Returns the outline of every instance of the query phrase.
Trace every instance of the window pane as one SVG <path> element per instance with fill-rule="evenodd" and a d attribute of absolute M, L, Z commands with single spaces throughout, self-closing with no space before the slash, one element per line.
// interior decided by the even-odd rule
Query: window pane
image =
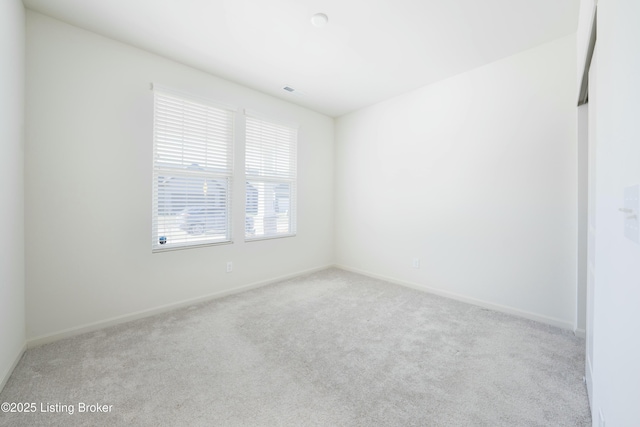
<path fill-rule="evenodd" d="M 229 241 L 231 237 L 229 224 L 232 166 L 233 112 L 185 99 L 156 90 L 154 117 L 154 171 L 152 248 L 157 249 Z"/>
<path fill-rule="evenodd" d="M 230 180 L 226 178 L 210 179 L 199 177 L 166 176 L 158 176 L 157 207 L 156 226 L 159 245 L 178 246 L 188 244 L 199 244 L 211 241 L 223 241 L 228 240 L 228 204 L 230 193 Z"/>
<path fill-rule="evenodd" d="M 247 182 L 247 189 L 251 188 L 251 197 L 249 191 L 247 191 L 246 234 L 247 238 L 263 237 L 295 234 L 292 226 L 291 193 L 291 183 L 266 182 L 253 180 Z"/>
<path fill-rule="evenodd" d="M 297 129 L 253 117 L 247 115 L 246 122 L 246 147 L 245 166 L 247 178 L 245 238 L 252 239 L 292 235 L 296 233 L 295 219 L 296 195 L 296 167 Z"/>

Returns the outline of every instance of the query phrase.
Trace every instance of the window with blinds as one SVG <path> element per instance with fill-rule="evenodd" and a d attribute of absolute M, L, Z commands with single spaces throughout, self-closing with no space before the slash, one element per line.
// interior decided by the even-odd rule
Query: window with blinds
<path fill-rule="evenodd" d="M 245 236 L 246 240 L 291 236 L 296 234 L 297 129 L 292 127 L 268 121 L 258 117 L 246 115 L 245 167 L 246 179 L 246 223 Z"/>
<path fill-rule="evenodd" d="M 159 250 L 227 242 L 231 240 L 231 200 L 234 114 L 232 110 L 155 87 L 154 92 L 153 184 L 152 229 L 152 250 Z"/>

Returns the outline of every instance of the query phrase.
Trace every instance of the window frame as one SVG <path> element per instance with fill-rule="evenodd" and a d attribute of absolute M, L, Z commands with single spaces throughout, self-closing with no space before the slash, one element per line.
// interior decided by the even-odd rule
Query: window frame
<path fill-rule="evenodd" d="M 233 243 L 233 212 L 234 172 L 236 112 L 237 108 L 214 101 L 161 86 L 152 84 L 154 95 L 153 132 L 152 183 L 152 222 L 151 239 L 152 253 L 208 246 L 221 245 Z M 167 181 L 174 178 L 188 182 L 180 187 L 185 193 L 176 193 L 186 207 L 180 212 L 185 214 L 185 222 L 189 221 L 189 209 L 202 210 L 199 214 L 207 221 L 213 216 L 217 225 L 222 221 L 224 233 L 223 237 L 218 233 L 209 237 L 188 237 L 191 233 L 184 229 L 187 241 L 170 242 L 169 235 L 165 238 L 165 245 L 160 242 L 160 211 L 166 212 L 167 207 L 161 208 L 161 201 L 171 207 L 173 202 L 167 203 L 168 194 L 167 190 L 161 195 L 160 177 L 167 177 Z M 219 168 L 208 165 L 201 167 L 197 164 L 176 166 L 167 162 L 159 162 L 160 132 L 169 122 L 173 124 L 182 123 L 182 156 L 186 157 L 185 151 L 200 149 L 204 146 L 225 153 L 215 157 L 215 161 L 225 160 Z M 189 107 L 208 111 L 212 111 L 214 115 L 224 115 L 223 126 L 219 127 L 204 125 L 192 119 L 187 120 L 186 116 L 190 116 Z M 181 120 L 164 117 L 159 110 L 159 104 L 168 100 L 190 106 L 184 108 Z M 203 179 L 203 207 L 196 204 L 189 206 L 189 192 L 193 186 L 189 181 L 196 182 Z M 212 184 L 223 189 L 218 197 L 214 195 L 212 200 L 223 201 L 223 210 L 209 208 L 207 189 Z M 212 136 L 206 131 L 213 128 L 217 131 L 224 131 L 220 141 L 209 143 L 207 139 Z M 193 134 L 183 135 L 195 128 L 195 134 L 204 129 L 203 140 L 194 141 Z M 167 143 L 165 138 L 164 145 L 174 149 L 180 145 L 174 141 Z M 202 235 L 207 234 L 207 225 L 202 225 L 203 231 Z M 176 113 L 177 109 L 170 112 Z M 185 131 L 185 125 L 189 130 Z"/>
<path fill-rule="evenodd" d="M 244 119 L 245 137 L 244 158 L 245 174 L 244 179 L 247 187 L 253 183 L 272 184 L 276 187 L 280 185 L 289 185 L 288 216 L 288 232 L 280 232 L 264 234 L 256 235 L 248 235 L 247 231 L 249 218 L 247 202 L 249 197 L 245 196 L 245 229 L 244 238 L 246 242 L 293 237 L 297 236 L 298 184 L 297 168 L 298 164 L 298 143 L 299 125 L 274 119 L 256 112 L 244 110 Z M 252 166 L 250 156 L 251 137 L 250 127 L 256 125 L 256 122 L 261 122 L 273 128 L 287 129 L 292 135 L 288 148 L 289 156 L 289 169 L 276 168 L 281 173 L 269 174 L 263 171 L 256 173 Z M 278 147 L 272 147 L 277 153 Z M 282 174 L 287 171 L 287 175 Z M 274 198 L 276 192 L 274 188 Z"/>

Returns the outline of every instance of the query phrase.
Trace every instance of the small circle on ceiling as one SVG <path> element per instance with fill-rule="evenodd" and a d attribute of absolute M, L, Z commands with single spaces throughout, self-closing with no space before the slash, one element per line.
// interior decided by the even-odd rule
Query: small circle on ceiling
<path fill-rule="evenodd" d="M 324 27 L 328 22 L 328 17 L 326 14 L 322 13 L 316 13 L 311 17 L 311 21 L 314 26 L 320 28 Z"/>

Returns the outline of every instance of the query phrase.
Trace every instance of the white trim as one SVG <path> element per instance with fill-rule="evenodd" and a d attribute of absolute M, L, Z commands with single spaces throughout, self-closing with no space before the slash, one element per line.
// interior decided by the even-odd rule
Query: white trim
<path fill-rule="evenodd" d="M 586 385 L 589 404 L 591 411 L 592 417 L 594 416 L 593 405 L 593 371 L 591 362 L 588 353 L 586 357 L 585 370 L 585 381 Z"/>
<path fill-rule="evenodd" d="M 226 245 L 233 244 L 235 240 L 231 239 L 232 240 L 227 240 L 216 242 L 211 242 L 199 244 L 178 244 L 173 246 L 165 247 L 167 248 L 162 247 L 152 248 L 152 254 L 158 253 L 197 248 L 204 247 Z"/>
<path fill-rule="evenodd" d="M 574 326 L 572 322 L 560 319 L 526 311 L 466 296 L 420 284 L 373 273 L 354 268 L 336 264 L 335 267 L 374 278 L 386 281 L 403 286 L 430 293 L 471 304 L 497 311 L 521 317 L 561 328 L 567 330 L 574 331 Z"/>
<path fill-rule="evenodd" d="M 246 238 L 245 236 L 245 242 L 249 243 L 250 242 L 254 242 L 266 240 L 271 240 L 275 239 L 288 238 L 295 237 L 298 235 L 295 233 L 291 234 L 271 235 L 266 236 L 256 237 Z"/>
<path fill-rule="evenodd" d="M 576 337 L 586 339 L 586 330 L 581 328 L 576 328 L 574 331 L 574 333 Z"/>
<path fill-rule="evenodd" d="M 318 267 L 280 276 L 270 279 L 256 282 L 241 286 L 235 288 L 177 302 L 168 304 L 153 308 L 90 323 L 80 326 L 70 328 L 50 334 L 44 335 L 27 340 L 28 349 L 63 339 L 117 325 L 163 313 L 195 304 L 239 293 L 289 279 L 298 276 L 311 273 L 332 267 L 334 265 L 329 264 L 324 266 Z"/>
<path fill-rule="evenodd" d="M 29 339 L 26 345 L 31 348 L 63 339 L 144 318 L 203 302 L 243 292 L 302 275 L 319 271 L 333 267 L 407 287 L 460 301 L 478 306 L 540 322 L 568 330 L 573 330 L 573 325 L 567 321 L 485 301 L 411 282 L 401 280 L 338 264 L 329 264 L 322 266 L 300 271 L 245 285 L 233 289 L 217 292 L 186 300 L 103 320 Z M 574 331 L 577 337 L 585 334 L 583 329 L 578 329 Z M 589 384 L 589 374 L 586 382 Z"/>
<path fill-rule="evenodd" d="M 0 382 L 0 391 L 1 393 L 5 386 L 12 374 L 14 370 L 22 358 L 26 351 L 27 347 L 27 343 L 25 342 L 22 347 L 19 351 L 14 361 L 11 366 L 2 378 Z"/>

